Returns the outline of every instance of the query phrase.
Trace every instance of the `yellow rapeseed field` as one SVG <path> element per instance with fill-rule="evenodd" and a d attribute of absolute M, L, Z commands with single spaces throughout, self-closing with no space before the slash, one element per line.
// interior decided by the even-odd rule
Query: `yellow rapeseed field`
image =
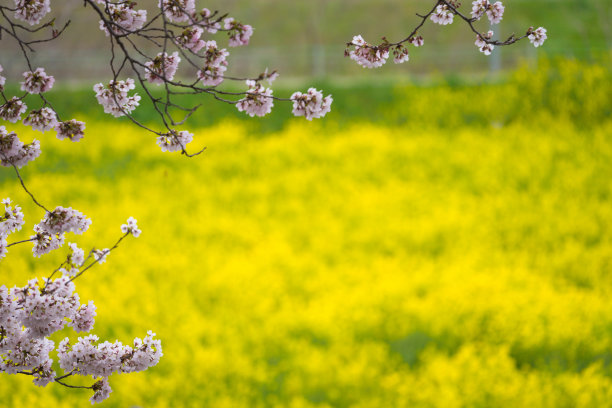
<path fill-rule="evenodd" d="M 588 126 L 578 125 L 565 104 L 557 112 L 544 111 L 524 120 L 478 126 L 458 123 L 450 127 L 413 124 L 388 126 L 358 121 L 351 125 L 294 120 L 279 133 L 257 135 L 246 124 L 230 121 L 196 131 L 196 144 L 209 147 L 203 155 L 193 159 L 160 152 L 151 136 L 126 123 L 89 123 L 86 139 L 76 144 L 57 141 L 48 133 L 41 137 L 43 156 L 22 170 L 25 182 L 44 204 L 71 206 L 92 217 L 93 225 L 85 235 L 67 238 L 85 248 L 110 246 L 121 233 L 119 227 L 130 215 L 138 219 L 142 237 L 125 241 L 104 265 L 94 268 L 76 282 L 82 301 L 93 299 L 99 309 L 94 332 L 103 339 L 127 342 L 151 329 L 162 339 L 165 354 L 159 365 L 144 373 L 110 376 L 113 392 L 105 407 L 612 407 L 612 120 L 591 119 Z M 36 389 L 27 376 L 1 376 L 0 405 L 10 407 L 86 407 L 91 393 L 52 385 Z M 13 248 L 0 265 L 4 285 L 23 285 L 29 278 L 46 275 L 64 257 L 65 249 L 35 262 L 29 245 Z M 16 238 L 29 236 L 31 227 L 43 215 L 8 175 L 0 183 L 1 198 L 8 196 L 24 207 L 28 227 Z M 29 141 L 35 134 L 17 127 L 20 137 Z M 56 341 L 75 334 L 67 330 L 52 337 Z M 604 106 L 581 106 L 594 115 Z"/>

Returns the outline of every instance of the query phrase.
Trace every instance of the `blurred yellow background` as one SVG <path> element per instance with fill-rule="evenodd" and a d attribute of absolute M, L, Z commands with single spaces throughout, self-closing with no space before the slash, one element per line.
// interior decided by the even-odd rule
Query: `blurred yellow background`
<path fill-rule="evenodd" d="M 125 241 L 106 263 L 89 271 L 76 282 L 83 303 L 92 298 L 99 310 L 94 331 L 104 340 L 128 342 L 152 329 L 162 340 L 165 354 L 159 365 L 144 373 L 110 376 L 113 392 L 105 407 L 612 407 L 612 119 L 612 77 L 608 60 L 590 64 L 573 60 L 541 61 L 537 69 L 525 67 L 499 82 L 457 85 L 443 80 L 430 86 L 397 85 L 361 105 L 361 111 L 311 123 L 293 118 L 277 129 L 262 134 L 245 121 L 222 118 L 215 125 L 196 129 L 195 145 L 209 147 L 203 155 L 193 159 L 160 152 L 152 136 L 123 121 L 90 119 L 84 141 L 74 144 L 13 126 L 23 140 L 41 139 L 43 156 L 22 170 L 27 185 L 44 204 L 71 206 L 91 217 L 94 223 L 86 235 L 66 238 L 84 248 L 110 246 L 120 235 L 120 226 L 130 215 L 138 219 L 142 237 Z M 35 389 L 30 378 L 4 375 L 0 384 L 1 406 L 66 407 L 86 406 L 91 393 L 52 385 Z M 4 285 L 19 285 L 54 268 L 66 254 L 64 249 L 35 261 L 28 246 L 13 248 L 1 265 Z M 0 192 L 25 208 L 27 225 L 15 238 L 30 236 L 30 227 L 42 217 L 8 171 L 0 172 Z M 367 114 L 393 97 L 376 121 Z M 56 342 L 75 333 L 64 331 L 52 337 Z M 351 98 L 347 89 L 335 99 Z"/>

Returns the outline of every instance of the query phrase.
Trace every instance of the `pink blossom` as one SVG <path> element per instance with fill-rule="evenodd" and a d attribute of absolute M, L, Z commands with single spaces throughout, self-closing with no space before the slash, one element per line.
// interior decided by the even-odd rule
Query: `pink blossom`
<path fill-rule="evenodd" d="M 354 46 L 354 50 L 349 51 L 350 58 L 357 62 L 360 66 L 367 68 L 373 68 L 383 66 L 389 55 L 389 49 L 382 47 L 376 47 L 369 44 L 363 39 L 361 35 L 353 36 L 352 42 L 348 44 Z"/>
<path fill-rule="evenodd" d="M 452 23 L 454 18 L 454 12 L 446 5 L 442 4 L 437 6 L 435 11 L 431 14 L 430 19 L 435 23 L 442 25 L 447 25 Z"/>
<path fill-rule="evenodd" d="M 205 28 L 208 33 L 214 34 L 221 29 L 221 25 L 218 21 L 214 21 L 212 18 L 213 13 L 207 8 L 203 8 L 201 12 L 200 11 L 200 16 L 203 20 L 198 24 Z"/>
<path fill-rule="evenodd" d="M 293 108 L 292 113 L 296 116 L 304 116 L 307 120 L 311 120 L 314 118 L 320 118 L 326 115 L 330 110 L 331 104 L 333 100 L 330 94 L 324 98 L 321 91 L 319 91 L 314 88 L 309 88 L 306 94 L 302 94 L 301 92 L 295 92 L 290 98 L 293 102 Z"/>
<path fill-rule="evenodd" d="M 542 45 L 547 38 L 547 31 L 544 27 L 540 27 L 535 30 L 531 32 L 528 36 L 529 41 L 536 47 L 538 47 Z"/>
<path fill-rule="evenodd" d="M 394 63 L 398 64 L 409 61 L 409 54 L 408 49 L 402 46 L 397 46 L 397 47 L 393 49 L 394 61 Z"/>
<path fill-rule="evenodd" d="M 112 391 L 109 384 L 107 376 L 99 380 L 93 385 L 94 395 L 90 399 L 92 405 L 103 401 L 107 399 Z"/>
<path fill-rule="evenodd" d="M 25 91 L 31 94 L 37 94 L 41 93 L 46 92 L 51 89 L 55 81 L 54 77 L 46 74 L 44 68 L 38 68 L 34 72 L 28 71 L 23 73 L 24 81 L 20 82 L 22 91 Z"/>
<path fill-rule="evenodd" d="M 223 80 L 223 74 L 226 70 L 227 64 L 226 58 L 229 54 L 226 49 L 218 49 L 216 41 L 212 40 L 205 43 L 205 52 L 203 56 L 204 57 L 205 65 L 198 71 L 197 75 L 204 86 L 218 86 Z"/>
<path fill-rule="evenodd" d="M 32 25 L 38 24 L 43 17 L 50 12 L 50 0 L 14 0 L 15 6 L 15 17 Z"/>
<path fill-rule="evenodd" d="M 57 124 L 57 115 L 50 107 L 45 107 L 40 109 L 31 111 L 26 117 L 23 121 L 24 125 L 32 127 L 32 129 L 44 132 L 54 128 Z"/>
<path fill-rule="evenodd" d="M 409 42 L 416 47 L 418 47 L 423 46 L 424 42 L 424 40 L 422 36 L 416 36 L 418 37 L 413 37 L 409 39 Z"/>
<path fill-rule="evenodd" d="M 488 7 L 486 11 L 487 16 L 491 24 L 498 24 L 502 19 L 505 8 L 502 4 L 502 3 L 498 1 Z"/>
<path fill-rule="evenodd" d="M 180 36 L 176 37 L 177 44 L 184 48 L 191 50 L 192 52 L 196 53 L 207 43 L 200 38 L 203 33 L 203 29 L 199 27 L 187 27 Z"/>
<path fill-rule="evenodd" d="M 11 207 L 11 200 L 7 198 L 1 201 L 4 206 L 4 212 L 0 211 L 0 237 L 7 237 L 11 233 L 21 230 L 21 229 L 25 222 L 24 219 L 24 215 L 19 205 L 15 205 L 15 208 Z"/>
<path fill-rule="evenodd" d="M 494 45 L 488 43 L 481 38 L 479 34 L 478 36 L 477 34 L 475 44 L 479 49 L 480 51 L 486 55 L 490 55 L 493 49 L 494 49 Z M 488 33 L 483 37 L 487 40 L 490 40 L 494 34 L 493 31 L 488 31 Z"/>
<path fill-rule="evenodd" d="M 134 8 L 137 3 L 129 1 L 116 4 L 112 3 L 105 3 L 105 10 L 109 17 L 110 23 L 110 28 L 114 34 L 123 34 L 133 32 L 141 29 L 146 22 L 147 14 L 147 10 L 135 10 Z M 103 20 L 99 20 L 99 25 L 100 29 L 105 32 L 106 36 L 110 36 L 107 25 Z"/>
<path fill-rule="evenodd" d="M 164 52 L 159 54 L 151 61 L 145 63 L 146 70 L 145 71 L 145 77 L 149 82 L 157 84 L 163 84 L 166 80 L 170 81 L 173 79 L 181 59 L 178 55 L 178 52 L 175 51 L 172 55 L 168 56 L 168 54 Z"/>
<path fill-rule="evenodd" d="M 130 113 L 139 105 L 140 97 L 137 93 L 132 96 L 127 95 L 129 91 L 135 88 L 134 80 L 129 78 L 125 81 L 117 81 L 111 80 L 106 87 L 101 83 L 96 84 L 93 88 L 96 93 L 96 97 L 98 101 L 103 107 L 105 113 L 111 114 L 115 117 L 120 117 Z"/>
<path fill-rule="evenodd" d="M 0 76 L 0 90 L 3 90 L 6 79 L 6 78 L 1 75 Z M 3 68 L 1 64 L 0 67 L 0 75 L 3 71 Z"/>
<path fill-rule="evenodd" d="M 233 47 L 248 45 L 249 40 L 253 33 L 253 28 L 249 25 L 245 25 L 235 21 L 234 18 L 229 17 L 224 19 L 224 29 L 228 31 L 229 39 L 228 46 Z"/>
<path fill-rule="evenodd" d="M 161 148 L 162 152 L 170 152 L 181 151 L 185 150 L 186 145 L 193 140 L 193 134 L 187 131 L 172 131 L 165 134 L 161 135 L 157 138 L 157 143 Z M 125 232 L 122 226 L 122 232 L 126 233 L 129 229 L 127 225 Z M 129 225 L 129 219 L 128 222 Z"/>
<path fill-rule="evenodd" d="M 259 83 L 251 80 L 246 81 L 248 88 L 246 92 L 246 97 L 237 102 L 236 106 L 239 111 L 244 111 L 250 116 L 264 116 L 269 113 L 270 113 L 273 106 L 272 89 L 266 88 Z"/>
<path fill-rule="evenodd" d="M 23 103 L 21 99 L 17 97 L 13 97 L 4 104 L 0 106 L 0 118 L 8 121 L 12 123 L 15 123 L 21 119 L 21 115 L 27 110 L 27 106 Z"/>
<path fill-rule="evenodd" d="M 13 166 L 22 167 L 39 156 L 41 152 L 40 149 L 40 144 L 38 140 L 34 140 L 31 144 L 26 144 L 22 143 L 14 132 L 7 132 L 4 126 L 0 126 L 0 165 L 7 167 Z"/>
<path fill-rule="evenodd" d="M 191 16 L 195 13 L 195 0 L 159 0 L 158 5 L 163 11 L 167 19 L 174 22 L 185 22 L 189 21 Z"/>
<path fill-rule="evenodd" d="M 55 131 L 57 132 L 57 137 L 60 141 L 67 138 L 74 142 L 77 142 L 83 138 L 84 136 L 85 123 L 74 119 L 62 122 L 58 122 L 55 127 Z"/>
<path fill-rule="evenodd" d="M 481 18 L 484 14 L 490 5 L 489 0 L 476 0 L 472 2 L 472 9 L 471 14 L 472 18 L 477 20 Z"/>
<path fill-rule="evenodd" d="M 137 224 L 137 220 L 132 217 L 129 217 L 126 224 L 121 225 L 121 231 L 125 234 L 130 234 L 136 238 L 141 234 L 141 230 L 139 229 Z"/>
<path fill-rule="evenodd" d="M 88 229 L 91 224 L 91 219 L 87 218 L 84 214 L 70 207 L 66 208 L 58 206 L 51 212 L 47 212 L 42 221 L 38 225 L 41 231 L 46 232 L 49 234 L 62 234 L 66 232 L 72 232 L 76 234 L 82 234 Z"/>

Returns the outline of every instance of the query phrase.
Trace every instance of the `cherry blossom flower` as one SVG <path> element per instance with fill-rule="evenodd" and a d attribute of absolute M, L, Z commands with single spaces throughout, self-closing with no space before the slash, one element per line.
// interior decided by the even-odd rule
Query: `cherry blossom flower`
<path fill-rule="evenodd" d="M 0 165 L 7 167 L 13 166 L 22 167 L 39 156 L 41 152 L 40 149 L 40 144 L 38 140 L 34 140 L 31 144 L 26 144 L 22 143 L 14 132 L 7 132 L 4 126 L 0 126 Z"/>
<path fill-rule="evenodd" d="M 70 324 L 76 332 L 89 332 L 93 327 L 95 323 L 96 308 L 93 301 L 89 301 L 87 305 L 81 305 L 81 306 L 72 317 L 72 321 Z"/>
<path fill-rule="evenodd" d="M 223 80 L 223 74 L 227 68 L 227 63 L 226 58 L 230 53 L 225 49 L 218 49 L 216 41 L 212 40 L 205 43 L 205 48 L 206 50 L 203 56 L 204 57 L 205 65 L 198 71 L 197 75 L 204 86 L 218 86 Z"/>
<path fill-rule="evenodd" d="M 245 81 L 249 89 L 246 92 L 246 97 L 238 101 L 236 105 L 237 109 L 242 112 L 243 111 L 252 117 L 255 116 L 264 116 L 269 113 L 270 113 L 273 106 L 272 89 L 263 87 L 260 83 L 250 80 Z"/>
<path fill-rule="evenodd" d="M 486 55 L 490 55 L 493 49 L 494 49 L 494 45 L 492 44 L 487 43 L 480 35 L 477 35 L 476 38 L 475 45 L 479 48 L 480 52 L 484 53 Z M 488 33 L 483 37 L 487 40 L 490 40 L 494 34 L 493 31 L 488 31 Z"/>
<path fill-rule="evenodd" d="M 2 236 L 0 236 L 0 259 L 4 258 L 8 252 L 8 243 L 6 237 Z"/>
<path fill-rule="evenodd" d="M 106 262 L 106 259 L 110 251 L 107 247 L 106 249 L 99 250 L 95 249 L 92 253 L 95 261 L 101 264 Z"/>
<path fill-rule="evenodd" d="M 195 53 L 196 53 L 205 46 L 206 42 L 200 38 L 204 31 L 201 27 L 188 27 L 183 31 L 181 35 L 176 37 L 176 41 L 178 45 Z"/>
<path fill-rule="evenodd" d="M 212 18 L 213 13 L 207 8 L 203 8 L 201 12 L 200 11 L 200 16 L 203 20 L 198 24 L 205 28 L 208 33 L 214 34 L 221 29 L 221 24 L 217 21 L 213 21 Z"/>
<path fill-rule="evenodd" d="M 411 37 L 409 40 L 410 43 L 416 47 L 418 47 L 423 46 L 424 42 L 424 40 L 422 36 L 419 36 L 415 37 Z"/>
<path fill-rule="evenodd" d="M 502 19 L 505 8 L 502 4 L 502 3 L 498 1 L 488 7 L 486 11 L 487 16 L 491 24 L 498 24 Z"/>
<path fill-rule="evenodd" d="M 23 121 L 24 125 L 32 127 L 32 129 L 40 131 L 44 133 L 49 130 L 54 128 L 58 123 L 56 114 L 50 107 L 45 107 L 40 109 L 31 111 L 26 117 Z"/>
<path fill-rule="evenodd" d="M 363 67 L 368 68 L 375 68 L 384 65 L 389 55 L 389 49 L 382 47 L 376 47 L 369 44 L 363 39 L 361 35 L 353 36 L 353 39 L 349 46 L 354 46 L 354 49 L 349 52 L 348 54 L 352 60 L 353 60 Z"/>
<path fill-rule="evenodd" d="M 94 395 L 90 398 L 90 402 L 93 404 L 101 402 L 107 399 L 112 391 L 109 384 L 107 376 L 99 380 L 93 385 Z"/>
<path fill-rule="evenodd" d="M 181 59 L 176 52 L 169 56 L 164 52 L 159 54 L 151 61 L 149 61 L 144 64 L 146 68 L 145 73 L 145 78 L 150 82 L 156 84 L 163 84 L 165 80 L 171 81 L 173 79 Z"/>
<path fill-rule="evenodd" d="M 110 28 L 114 34 L 123 34 L 133 32 L 141 29 L 146 22 L 147 16 L 147 10 L 135 10 L 134 8 L 136 4 L 135 2 L 127 1 L 126 2 L 116 3 L 110 3 L 104 2 L 106 12 L 111 20 Z M 99 24 L 100 29 L 105 32 L 106 36 L 109 36 L 109 32 L 106 23 L 100 19 Z"/>
<path fill-rule="evenodd" d="M 442 25 L 447 25 L 452 23 L 454 18 L 454 14 L 452 10 L 445 4 L 441 4 L 437 6 L 435 11 L 431 14 L 430 19 L 435 23 Z"/>
<path fill-rule="evenodd" d="M 5 237 L 12 233 L 21 229 L 25 222 L 24 219 L 24 215 L 19 205 L 15 205 L 15 208 L 11 207 L 11 202 L 10 198 L 7 198 L 1 201 L 4 206 L 4 213 L 0 212 L 0 237 Z"/>
<path fill-rule="evenodd" d="M 249 25 L 245 25 L 235 21 L 234 18 L 228 17 L 223 20 L 224 24 L 223 26 L 225 30 L 228 30 L 229 39 L 228 46 L 233 47 L 248 45 L 249 40 L 253 33 L 253 28 Z"/>
<path fill-rule="evenodd" d="M 130 234 L 136 238 L 141 234 L 141 230 L 138 228 L 137 224 L 137 220 L 132 217 L 129 217 L 126 224 L 121 225 L 121 231 L 125 234 Z"/>
<path fill-rule="evenodd" d="M 306 94 L 302 94 L 301 92 L 297 92 L 293 93 L 290 99 L 293 101 L 293 108 L 292 113 L 296 116 L 304 116 L 307 120 L 311 120 L 314 118 L 320 118 L 330 111 L 331 104 L 333 100 L 330 94 L 324 98 L 321 91 L 319 91 L 314 88 L 309 88 Z"/>
<path fill-rule="evenodd" d="M 91 219 L 87 218 L 84 214 L 70 207 L 66 208 L 59 206 L 50 212 L 47 212 L 39 224 L 37 224 L 41 231 L 46 232 L 49 234 L 62 234 L 66 232 L 72 232 L 76 234 L 81 234 L 85 232 L 91 224 Z"/>
<path fill-rule="evenodd" d="M 24 81 L 20 82 L 22 91 L 25 91 L 31 94 L 37 94 L 41 93 L 46 92 L 51 89 L 55 81 L 54 77 L 46 74 L 44 68 L 39 67 L 34 71 L 28 71 L 23 73 Z"/>
<path fill-rule="evenodd" d="M 3 90 L 6 79 L 4 76 L 0 75 L 0 85 L 0 90 Z M 3 72 L 3 68 L 1 64 L 0 67 L 0 74 Z"/>
<path fill-rule="evenodd" d="M 408 49 L 400 45 L 400 46 L 395 47 L 393 50 L 394 59 L 394 63 L 399 64 L 409 61 L 409 54 Z"/>
<path fill-rule="evenodd" d="M 15 18 L 19 19 L 28 23 L 31 25 L 35 25 L 39 23 L 42 18 L 50 12 L 50 0 L 15 0 Z"/>
<path fill-rule="evenodd" d="M 163 11 L 167 19 L 173 22 L 184 22 L 189 21 L 191 16 L 195 13 L 195 0 L 159 0 L 158 5 Z"/>
<path fill-rule="evenodd" d="M 540 27 L 535 30 L 530 32 L 528 36 L 529 41 L 536 47 L 538 47 L 542 45 L 547 38 L 547 31 L 544 27 Z"/>
<path fill-rule="evenodd" d="M 43 230 L 39 225 L 35 225 L 34 228 L 35 235 L 30 236 L 34 243 L 32 250 L 34 257 L 39 257 L 50 252 L 59 248 L 64 244 L 64 234 L 51 234 Z"/>
<path fill-rule="evenodd" d="M 21 99 L 17 97 L 13 97 L 4 104 L 0 106 L 0 118 L 8 121 L 12 123 L 15 123 L 21 119 L 21 115 L 27 110 L 27 106 L 23 103 Z"/>
<path fill-rule="evenodd" d="M 472 9 L 471 14 L 472 18 L 477 20 L 481 18 L 485 13 L 487 9 L 490 5 L 489 0 L 477 0 L 472 2 Z"/>
<path fill-rule="evenodd" d="M 181 151 L 185 150 L 186 145 L 193 140 L 193 134 L 187 131 L 172 131 L 165 134 L 161 135 L 157 138 L 157 143 L 161 148 L 162 152 L 170 152 Z M 122 230 L 124 233 L 128 231 L 123 231 L 123 227 Z"/>
<path fill-rule="evenodd" d="M 137 93 L 129 97 L 128 92 L 136 87 L 133 79 L 129 78 L 125 81 L 117 81 L 111 80 L 106 87 L 101 83 L 96 84 L 93 88 L 96 93 L 96 97 L 98 101 L 103 107 L 105 113 L 111 114 L 115 117 L 120 117 L 130 113 L 139 105 L 140 97 Z"/>
<path fill-rule="evenodd" d="M 85 123 L 83 122 L 74 119 L 62 122 L 58 122 L 55 127 L 55 131 L 57 132 L 57 137 L 60 141 L 67 138 L 73 142 L 77 142 L 83 138 L 84 136 Z"/>

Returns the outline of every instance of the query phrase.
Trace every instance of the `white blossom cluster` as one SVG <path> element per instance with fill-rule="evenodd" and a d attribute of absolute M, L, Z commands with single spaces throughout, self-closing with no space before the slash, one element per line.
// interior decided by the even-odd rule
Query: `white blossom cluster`
<path fill-rule="evenodd" d="M 189 27 L 184 30 L 181 34 L 175 38 L 177 44 L 183 48 L 187 49 L 195 53 L 199 52 L 206 44 L 205 40 L 200 39 L 204 31 L 202 28 L 195 26 L 197 27 Z"/>
<path fill-rule="evenodd" d="M 96 84 L 93 88 L 96 93 L 96 97 L 100 105 L 102 105 L 105 113 L 109 113 L 115 117 L 120 117 L 130 113 L 138 106 L 141 98 L 137 93 L 131 96 L 127 93 L 135 88 L 135 84 L 133 79 L 129 78 L 124 81 L 117 81 L 111 80 L 107 86 L 105 86 L 101 83 Z"/>
<path fill-rule="evenodd" d="M 136 238 L 138 238 L 141 233 L 141 231 L 138 227 L 137 222 L 137 220 L 132 217 L 129 217 L 126 224 L 121 225 L 121 231 L 125 234 L 130 234 Z"/>
<path fill-rule="evenodd" d="M 61 368 L 67 372 L 75 370 L 84 375 L 90 375 L 96 377 L 107 377 L 114 373 L 126 373 L 142 371 L 157 364 L 162 355 L 161 341 L 155 339 L 155 333 L 149 331 L 143 340 L 138 338 L 134 339 L 133 346 L 124 345 L 118 341 L 111 343 L 107 341 L 97 344 L 99 338 L 95 335 L 80 337 L 75 344 L 71 345 L 68 338 L 61 341 L 58 347 L 58 355 Z"/>
<path fill-rule="evenodd" d="M 10 198 L 2 199 L 3 211 L 0 206 L 0 260 L 4 257 L 8 251 L 8 246 L 7 239 L 8 235 L 21 229 L 24 224 L 24 216 L 19 205 L 12 207 Z"/>
<path fill-rule="evenodd" d="M 23 121 L 23 125 L 30 126 L 33 130 L 37 130 L 43 132 L 47 131 L 56 127 L 58 123 L 56 113 L 51 108 L 47 107 L 42 108 L 37 110 L 31 110 Z"/>
<path fill-rule="evenodd" d="M 185 150 L 186 145 L 193 140 L 193 134 L 187 131 L 171 131 L 157 137 L 157 143 L 160 147 L 163 152 L 170 152 L 181 151 Z M 123 233 L 127 232 L 127 228 Z"/>
<path fill-rule="evenodd" d="M 486 55 L 490 55 L 493 49 L 494 49 L 494 45 L 492 44 L 487 43 L 480 35 L 477 35 L 476 39 L 475 44 L 479 49 L 480 51 Z M 494 34 L 493 31 L 488 31 L 488 33 L 483 37 L 487 40 L 490 40 Z"/>
<path fill-rule="evenodd" d="M 158 0 L 158 7 L 163 11 L 165 16 L 169 21 L 176 22 L 185 22 L 189 21 L 191 16 L 195 13 L 195 0 Z"/>
<path fill-rule="evenodd" d="M 137 3 L 130 1 L 114 3 L 110 3 L 104 0 L 98 0 L 96 2 L 105 6 L 105 10 L 110 19 L 110 30 L 116 34 L 123 34 L 136 31 L 142 28 L 146 22 L 147 14 L 147 10 L 135 10 L 134 8 Z M 103 20 L 99 20 L 99 25 L 100 29 L 105 32 L 106 36 L 110 36 L 109 28 Z"/>
<path fill-rule="evenodd" d="M 432 22 L 442 25 L 452 24 L 454 18 L 454 14 L 452 10 L 445 4 L 441 4 L 437 6 L 435 11 L 431 14 L 430 18 Z"/>
<path fill-rule="evenodd" d="M 377 47 L 372 46 L 365 41 L 361 35 L 353 36 L 352 42 L 348 44 L 355 46 L 354 49 L 349 52 L 349 57 L 363 67 L 368 68 L 374 68 L 383 66 L 389 56 L 389 48 Z"/>
<path fill-rule="evenodd" d="M 84 137 L 85 123 L 83 122 L 73 119 L 71 120 L 62 122 L 58 122 L 55 127 L 57 133 L 57 137 L 59 140 L 68 139 L 74 142 L 78 142 Z"/>
<path fill-rule="evenodd" d="M 233 17 L 228 17 L 223 20 L 224 23 L 223 26 L 225 30 L 228 30 L 229 40 L 228 45 L 231 47 L 235 47 L 248 45 L 250 38 L 253 34 L 253 30 L 252 26 L 243 24 L 236 21 Z"/>
<path fill-rule="evenodd" d="M 27 110 L 27 105 L 23 102 L 21 98 L 15 96 L 10 99 L 0 106 L 0 118 L 1 118 L 12 123 L 15 123 L 21 119 L 21 115 Z"/>
<path fill-rule="evenodd" d="M 542 27 L 540 27 L 528 34 L 528 38 L 532 44 L 536 47 L 538 47 L 542 45 L 547 38 L 546 29 Z"/>
<path fill-rule="evenodd" d="M 204 86 L 218 86 L 223 80 L 223 74 L 227 69 L 228 62 L 227 64 L 226 58 L 230 53 L 225 49 L 218 49 L 216 41 L 212 40 L 205 42 L 204 47 L 205 51 L 204 56 L 205 65 L 198 71 L 197 75 Z"/>
<path fill-rule="evenodd" d="M 178 55 L 178 52 L 173 52 L 170 56 L 165 52 L 158 54 L 152 61 L 148 61 L 144 64 L 146 68 L 145 77 L 149 82 L 156 84 L 162 84 L 173 79 L 181 59 Z"/>
<path fill-rule="evenodd" d="M 76 234 L 81 234 L 86 231 L 91 223 L 91 220 L 87 218 L 80 212 L 71 208 L 66 208 L 58 206 L 51 212 L 47 212 L 42 221 L 34 226 L 35 235 L 33 235 L 29 238 L 34 242 L 33 251 L 33 256 L 38 257 L 63 246 L 66 232 L 72 232 Z"/>
<path fill-rule="evenodd" d="M 309 88 L 307 93 L 303 94 L 300 92 L 295 92 L 290 98 L 293 102 L 293 108 L 292 113 L 296 116 L 304 116 L 307 120 L 311 120 L 314 118 L 320 118 L 326 115 L 330 110 L 333 99 L 332 99 L 331 95 L 324 97 L 321 91 L 319 91 L 314 88 Z"/>
<path fill-rule="evenodd" d="M 93 329 L 96 313 L 96 309 L 93 300 L 81 305 L 73 283 L 67 275 L 55 280 L 46 279 L 40 282 L 36 279 L 30 280 L 25 287 L 15 287 L 8 289 L 5 285 L 0 286 L 0 372 L 11 374 L 28 371 L 34 378 L 34 383 L 40 387 L 55 381 L 56 374 L 52 367 L 53 360 L 50 355 L 55 350 L 55 343 L 46 337 L 69 325 L 77 332 L 88 332 Z M 99 402 L 108 397 L 111 392 L 107 377 L 113 373 L 126 373 L 142 371 L 157 364 L 163 355 L 161 341 L 155 338 L 155 334 L 149 331 L 144 339 L 135 338 L 132 346 L 124 346 L 119 341 L 96 344 L 100 338 L 92 335 L 80 338 L 72 347 L 67 337 L 58 344 L 57 353 L 60 368 L 72 375 L 104 377 L 93 385 L 94 395 L 91 399 L 92 403 Z"/>
<path fill-rule="evenodd" d="M 0 75 L 0 89 L 1 92 L 4 88 L 4 86 L 6 79 L 4 76 Z M 3 72 L 3 68 L 0 64 L 0 74 Z"/>
<path fill-rule="evenodd" d="M 487 17 L 491 24 L 498 24 L 502 20 L 505 9 L 502 3 L 498 1 L 492 4 L 487 0 L 477 0 L 472 2 L 472 8 L 471 15 L 473 19 L 478 20 L 486 13 Z"/>
<path fill-rule="evenodd" d="M 51 11 L 50 6 L 50 0 L 14 0 L 15 6 L 15 18 L 26 22 L 31 25 L 38 24 L 42 18 L 43 18 Z"/>
<path fill-rule="evenodd" d="M 398 64 L 403 63 L 409 61 L 409 53 L 407 48 L 401 45 L 399 45 L 393 48 L 394 63 Z"/>
<path fill-rule="evenodd" d="M 266 88 L 258 82 L 251 80 L 247 80 L 246 83 L 248 87 L 245 98 L 238 101 L 236 105 L 237 109 L 242 112 L 243 111 L 252 117 L 255 116 L 264 116 L 269 113 L 270 113 L 273 106 L 272 89 Z"/>
<path fill-rule="evenodd" d="M 16 133 L 12 132 L 9 133 L 4 126 L 0 126 L 0 165 L 7 167 L 15 165 L 16 167 L 21 168 L 29 162 L 37 158 L 41 153 L 39 140 L 34 140 L 32 143 L 26 144 L 20 141 Z"/>
<path fill-rule="evenodd" d="M 23 73 L 24 81 L 20 83 L 21 85 L 21 90 L 27 92 L 31 94 L 37 94 L 41 93 L 46 92 L 51 89 L 55 81 L 54 77 L 46 74 L 44 68 L 39 67 L 34 71 L 28 71 Z"/>

